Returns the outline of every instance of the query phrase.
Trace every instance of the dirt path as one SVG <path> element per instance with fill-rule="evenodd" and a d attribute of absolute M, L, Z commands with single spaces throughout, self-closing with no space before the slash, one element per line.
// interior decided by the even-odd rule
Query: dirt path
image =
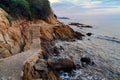
<path fill-rule="evenodd" d="M 0 59 L 0 80 L 21 80 L 21 78 L 22 72 L 21 72 L 25 61 L 30 57 L 39 51 L 40 51 L 40 40 L 38 39 L 34 39 L 33 42 L 33 44 L 32 44 L 30 49 L 26 51 L 15 55 L 4 59 Z"/>

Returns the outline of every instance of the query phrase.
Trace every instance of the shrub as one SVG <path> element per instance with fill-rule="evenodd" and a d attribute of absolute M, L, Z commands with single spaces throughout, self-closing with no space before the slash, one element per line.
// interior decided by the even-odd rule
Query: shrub
<path fill-rule="evenodd" d="M 19 16 L 23 16 L 29 18 L 31 16 L 31 12 L 29 7 L 29 3 L 25 0 L 0 0 L 0 7 L 4 9 L 6 11 L 13 17 L 18 18 Z"/>
<path fill-rule="evenodd" d="M 36 18 L 45 19 L 51 12 L 50 5 L 48 0 L 0 0 L 0 7 L 2 8 L 7 12 L 13 17 L 16 18 L 20 17 L 24 17 L 28 19 Z"/>
<path fill-rule="evenodd" d="M 16 8 L 16 12 L 17 11 L 19 12 L 15 13 L 19 15 L 17 16 L 21 15 L 29 18 L 31 17 L 31 13 L 30 9 L 29 4 L 26 0 L 10 0 L 14 2 L 12 3 L 15 4 Z M 13 6 L 13 7 L 14 7 L 15 6 Z M 17 9 L 18 9 L 19 10 L 17 10 Z"/>
<path fill-rule="evenodd" d="M 31 5 L 31 9 L 33 16 L 37 18 L 44 19 L 51 13 L 50 8 L 49 1 L 47 0 L 33 0 Z"/>

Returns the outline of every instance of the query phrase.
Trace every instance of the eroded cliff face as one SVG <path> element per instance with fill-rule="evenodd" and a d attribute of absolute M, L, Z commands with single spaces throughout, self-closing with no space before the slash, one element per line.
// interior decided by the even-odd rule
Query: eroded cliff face
<path fill-rule="evenodd" d="M 83 37 L 84 35 L 78 32 L 76 32 L 67 25 L 64 25 L 64 24 L 57 21 L 57 24 L 49 24 L 43 21 L 43 22 L 38 21 L 38 23 L 41 23 L 40 28 L 40 36 L 41 34 L 40 38 L 41 44 L 40 43 L 41 48 L 41 52 L 40 52 L 36 55 L 27 60 L 24 66 L 23 71 L 23 80 L 40 80 L 38 79 L 43 80 L 62 80 L 59 75 L 59 73 L 58 75 L 59 70 L 64 70 L 71 69 L 75 68 L 75 66 L 74 62 L 69 59 L 57 59 L 55 60 L 51 58 L 54 54 L 54 53 L 59 54 L 59 50 L 58 49 L 55 45 L 55 41 L 57 40 L 70 41 L 74 41 L 76 39 L 82 39 L 82 35 Z"/>
<path fill-rule="evenodd" d="M 20 53 L 20 52 L 25 50 L 28 49 L 32 42 L 32 39 L 30 27 L 30 22 L 25 20 L 20 20 L 14 21 L 11 23 L 7 18 L 8 14 L 2 9 L 0 7 L 0 58 L 4 58 L 15 54 Z"/>

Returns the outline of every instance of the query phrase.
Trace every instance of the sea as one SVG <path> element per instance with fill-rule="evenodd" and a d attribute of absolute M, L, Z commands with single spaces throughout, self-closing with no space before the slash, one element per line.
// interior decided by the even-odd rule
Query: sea
<path fill-rule="evenodd" d="M 63 80 L 120 80 L 120 19 L 75 19 L 69 18 L 71 19 L 58 19 L 62 22 L 67 25 L 71 23 L 72 22 L 82 23 L 83 24 L 93 26 L 93 28 L 82 28 L 75 26 L 68 25 L 76 31 L 80 32 L 86 35 L 85 36 L 84 38 L 83 36 L 83 40 L 77 40 L 73 42 L 61 41 L 59 41 L 55 44 L 58 46 L 63 46 L 63 47 L 65 51 L 62 52 L 61 57 L 69 57 L 70 55 L 70 59 L 72 56 L 72 59 L 76 64 L 77 65 L 81 66 L 81 62 L 80 61 L 81 55 L 84 56 L 89 56 L 90 58 L 95 64 L 94 66 L 89 66 L 84 68 L 83 66 L 81 69 L 81 67 L 74 70 L 70 73 L 62 71 L 60 74 Z M 91 33 L 94 35 L 90 36 L 87 36 L 86 33 Z M 82 53 L 84 54 L 81 54 Z"/>

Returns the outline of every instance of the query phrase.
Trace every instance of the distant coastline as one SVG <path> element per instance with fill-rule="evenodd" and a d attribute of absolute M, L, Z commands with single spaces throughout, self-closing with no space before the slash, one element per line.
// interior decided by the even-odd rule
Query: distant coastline
<path fill-rule="evenodd" d="M 58 19 L 69 19 L 71 18 L 65 17 L 58 17 Z"/>

